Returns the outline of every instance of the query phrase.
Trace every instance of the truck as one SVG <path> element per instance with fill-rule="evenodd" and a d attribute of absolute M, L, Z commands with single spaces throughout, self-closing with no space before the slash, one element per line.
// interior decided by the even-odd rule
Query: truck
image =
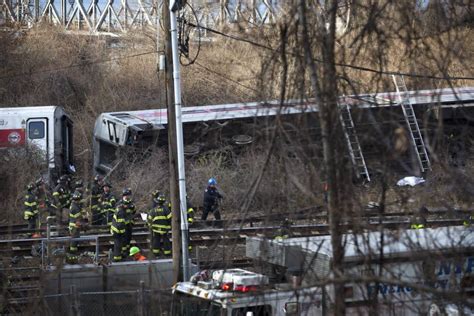
<path fill-rule="evenodd" d="M 58 106 L 34 106 L 30 107 L 18 107 L 0 108 L 0 150 L 21 151 L 32 151 L 36 152 L 39 161 L 44 167 L 41 175 L 45 181 L 51 182 L 58 178 L 61 174 L 73 172 L 74 168 L 73 139 L 73 122 L 62 107 Z"/>
<path fill-rule="evenodd" d="M 428 229 L 393 231 L 386 230 L 343 235 L 344 249 L 343 265 L 347 279 L 344 286 L 344 297 L 347 314 L 367 315 L 376 306 L 377 315 L 426 315 L 432 310 L 458 309 L 469 315 L 474 312 L 474 230 L 461 226 L 453 226 Z M 177 283 L 173 289 L 173 315 L 215 315 L 224 316 L 247 315 L 259 316 L 306 315 L 330 315 L 334 304 L 334 276 L 331 270 L 332 255 L 331 238 L 327 235 L 302 238 L 270 239 L 259 237 L 247 237 L 246 256 L 266 263 L 261 267 L 255 266 L 253 270 L 232 269 L 203 272 L 192 277 L 190 281 Z M 269 282 L 270 278 L 285 282 Z M 272 271 L 260 273 L 257 269 Z"/>

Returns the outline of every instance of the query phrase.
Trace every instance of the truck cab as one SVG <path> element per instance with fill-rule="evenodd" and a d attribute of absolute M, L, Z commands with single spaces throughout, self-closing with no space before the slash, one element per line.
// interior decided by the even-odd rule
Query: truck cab
<path fill-rule="evenodd" d="M 320 288 L 295 289 L 288 285 L 271 285 L 267 276 L 242 269 L 227 269 L 201 273 L 197 277 L 195 276 L 188 282 L 181 282 L 176 284 L 173 289 L 173 315 L 247 316 L 249 315 L 256 316 L 312 315 L 322 314 L 323 307 L 322 300 L 322 292 Z"/>

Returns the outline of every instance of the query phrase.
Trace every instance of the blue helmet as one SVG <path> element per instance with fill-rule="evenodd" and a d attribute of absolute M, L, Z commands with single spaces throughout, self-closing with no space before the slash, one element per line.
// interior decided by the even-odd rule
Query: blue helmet
<path fill-rule="evenodd" d="M 208 185 L 210 186 L 214 186 L 218 183 L 217 182 L 215 178 L 210 178 L 208 181 Z"/>

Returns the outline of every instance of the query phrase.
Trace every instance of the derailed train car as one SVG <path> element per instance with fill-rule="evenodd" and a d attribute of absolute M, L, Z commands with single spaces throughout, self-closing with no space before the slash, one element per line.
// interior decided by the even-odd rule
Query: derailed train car
<path fill-rule="evenodd" d="M 317 104 L 310 100 L 305 102 L 299 101 L 288 101 L 283 104 L 276 101 L 184 107 L 182 111 L 182 117 L 185 147 L 185 154 L 195 154 L 212 144 L 226 144 L 243 145 L 252 143 L 255 139 L 265 134 L 262 130 L 271 130 L 276 116 L 289 121 L 285 124 L 295 130 L 304 125 L 307 129 L 304 134 L 313 135 L 317 134 L 318 124 L 314 119 L 308 124 L 301 124 L 306 119 L 319 111 Z M 146 110 L 103 113 L 96 119 L 93 138 L 94 152 L 94 169 L 98 172 L 106 173 L 111 171 L 123 157 L 122 153 L 127 151 L 140 154 L 158 148 L 167 148 L 168 137 L 167 130 L 167 109 L 150 109 Z M 436 118 L 452 118 L 460 115 L 464 115 L 463 111 L 474 106 L 474 87 L 432 90 L 409 91 L 409 98 L 416 112 L 423 114 L 427 113 Z M 348 104 L 352 110 L 372 110 L 397 109 L 398 95 L 392 92 L 339 97 L 339 104 Z"/>

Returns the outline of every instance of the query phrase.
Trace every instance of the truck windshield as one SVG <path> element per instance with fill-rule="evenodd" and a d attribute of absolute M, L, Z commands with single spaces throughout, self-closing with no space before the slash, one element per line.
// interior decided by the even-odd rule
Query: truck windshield
<path fill-rule="evenodd" d="M 191 316 L 223 316 L 227 315 L 226 310 L 220 304 L 206 300 L 196 297 L 190 296 L 177 292 L 173 296 L 172 311 L 172 315 Z"/>
<path fill-rule="evenodd" d="M 260 305 L 258 306 L 251 306 L 232 309 L 232 316 L 246 316 L 248 312 L 252 312 L 252 316 L 272 316 L 272 309 L 270 305 Z"/>

